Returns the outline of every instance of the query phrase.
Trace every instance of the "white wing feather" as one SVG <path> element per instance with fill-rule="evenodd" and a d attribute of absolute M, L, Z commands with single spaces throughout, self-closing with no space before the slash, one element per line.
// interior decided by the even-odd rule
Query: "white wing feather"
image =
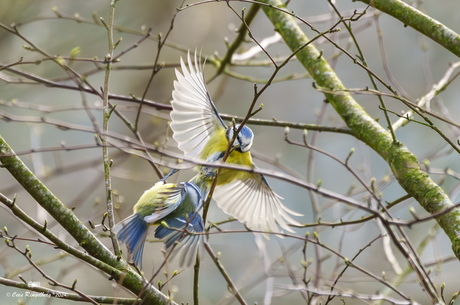
<path fill-rule="evenodd" d="M 193 66 L 189 53 L 188 55 L 188 69 L 182 58 L 180 59 L 182 74 L 176 69 L 176 73 L 177 81 L 174 81 L 174 89 L 172 93 L 172 105 L 173 109 L 170 114 L 172 121 L 170 125 L 173 132 L 173 137 L 178 143 L 178 147 L 183 151 L 186 156 L 193 157 L 199 157 L 210 135 L 218 128 L 225 128 L 225 125 L 219 116 L 213 104 L 207 89 L 202 70 L 195 53 L 195 67 Z"/>
<path fill-rule="evenodd" d="M 304 216 L 289 209 L 280 202 L 281 197 L 265 184 L 261 183 L 260 179 L 250 178 L 243 180 L 235 180 L 227 184 L 217 186 L 213 194 L 213 197 L 220 208 L 226 213 L 243 223 L 252 230 L 258 231 L 280 233 L 281 231 L 279 227 L 290 232 L 294 232 L 288 225 L 288 223 L 297 225 L 301 224 L 290 217 L 290 215 L 299 216 Z"/>
<path fill-rule="evenodd" d="M 226 128 L 215 107 L 208 92 L 201 67 L 195 54 L 193 65 L 188 52 L 188 68 L 181 57 L 180 61 L 182 73 L 176 69 L 176 75 L 177 79 L 174 83 L 171 117 L 172 121 L 170 125 L 173 132 L 173 138 L 178 142 L 178 146 L 187 157 L 199 158 L 203 149 L 213 132 L 221 128 Z M 244 223 L 252 230 L 272 232 L 281 232 L 279 226 L 289 232 L 293 232 L 288 223 L 301 225 L 289 215 L 303 216 L 290 210 L 281 203 L 280 198 L 264 181 L 264 177 L 256 177 L 243 180 L 236 180 L 216 188 L 213 196 L 219 206 L 223 211 Z"/>

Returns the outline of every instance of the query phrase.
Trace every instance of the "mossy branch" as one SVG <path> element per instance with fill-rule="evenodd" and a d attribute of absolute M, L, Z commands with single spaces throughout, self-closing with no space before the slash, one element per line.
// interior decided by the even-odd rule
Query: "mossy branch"
<path fill-rule="evenodd" d="M 293 16 L 288 10 L 283 12 L 284 7 L 282 2 L 278 0 L 258 0 L 262 3 L 267 4 L 262 6 L 265 13 L 283 38 L 285 42 L 292 51 L 297 51 L 299 47 L 306 46 L 296 54 L 299 61 L 309 73 L 315 82 L 321 87 L 330 88 L 329 93 L 325 93 L 326 98 L 350 129 L 355 137 L 365 143 L 375 151 L 387 162 L 398 182 L 407 193 L 414 198 L 431 214 L 438 213 L 453 206 L 453 204 L 443 189 L 433 182 L 427 174 L 421 170 L 417 158 L 402 143 L 393 141 L 389 132 L 380 125 L 371 117 L 366 112 L 353 98 L 350 94 L 343 92 L 344 86 L 331 67 L 318 50 L 311 44 L 307 44 L 308 38 L 300 28 Z M 460 209 L 455 207 L 452 211 L 435 218 L 451 240 L 454 253 L 460 260 Z M 332 94 L 337 90 L 342 92 L 339 94 Z"/>
<path fill-rule="evenodd" d="M 409 26 L 438 43 L 445 48 L 460 58 L 460 36 L 455 32 L 438 21 L 428 16 L 411 6 L 399 0 L 358 0 L 369 5 L 401 21 L 405 26 Z"/>
<path fill-rule="evenodd" d="M 143 293 L 140 297 L 144 300 L 146 304 L 176 304 L 159 291 L 153 286 L 147 283 L 145 279 L 131 269 L 125 262 L 114 255 L 104 246 L 74 214 L 72 210 L 66 207 L 29 169 L 15 154 L 15 153 L 0 134 L 0 158 L 1 166 L 7 169 L 10 173 L 33 198 L 68 232 L 88 254 L 99 261 L 95 261 L 82 253 L 79 256 L 78 250 L 71 247 L 67 247 L 65 243 L 60 243 L 58 239 L 48 230 L 28 217 L 18 208 L 14 206 L 15 202 L 8 202 L 6 205 L 20 218 L 36 229 L 40 233 L 44 235 L 59 246 L 65 251 L 87 262 L 105 272 L 112 278 L 116 280 L 122 285 L 137 295 L 143 291 Z M 113 268 L 118 271 L 114 272 Z"/>

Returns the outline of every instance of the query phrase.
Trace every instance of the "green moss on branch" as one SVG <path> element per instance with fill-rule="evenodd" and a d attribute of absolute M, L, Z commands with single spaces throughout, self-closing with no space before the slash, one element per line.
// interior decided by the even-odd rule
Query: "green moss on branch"
<path fill-rule="evenodd" d="M 68 248 L 54 239 L 52 234 L 46 234 L 37 222 L 32 220 L 19 209 L 15 209 L 14 206 L 10 207 L 17 216 L 34 227 L 38 232 L 42 233 L 53 241 L 62 246 L 63 250 L 84 260 L 88 263 L 116 278 L 122 285 L 137 295 L 142 292 L 141 298 L 145 301 L 145 304 L 176 304 L 154 287 L 146 282 L 143 277 L 132 271 L 130 267 L 122 260 L 120 260 L 96 238 L 80 220 L 76 217 L 72 210 L 66 207 L 28 168 L 15 154 L 11 148 L 0 134 L 0 162 L 33 198 L 65 229 L 66 229 L 77 242 L 83 248 L 93 257 L 102 262 L 112 267 L 117 269 L 118 272 L 111 271 L 112 269 L 90 259 L 86 259 L 76 253 L 76 249 Z"/>
<path fill-rule="evenodd" d="M 262 6 L 264 11 L 291 50 L 295 51 L 302 46 L 306 46 L 297 53 L 297 58 L 309 73 L 313 79 L 320 87 L 340 91 L 340 94 L 325 93 L 327 99 L 336 111 L 340 115 L 352 132 L 354 136 L 368 145 L 375 151 L 387 162 L 399 183 L 406 192 L 417 200 L 429 213 L 434 214 L 453 207 L 452 203 L 441 187 L 434 183 L 420 168 L 417 158 L 403 144 L 393 141 L 391 134 L 366 113 L 362 107 L 354 100 L 352 96 L 344 91 L 345 87 L 327 62 L 312 44 L 307 44 L 309 40 L 291 15 L 271 7 L 285 8 L 280 0 L 259 0 L 259 2 L 269 4 Z M 460 209 L 454 208 L 449 212 L 435 218 L 451 240 L 455 255 L 460 259 Z M 376 1 L 377 3 L 386 1 Z"/>
<path fill-rule="evenodd" d="M 358 0 L 364 3 L 369 4 L 379 10 L 401 21 L 405 26 L 409 26 L 435 41 L 455 55 L 460 56 L 460 36 L 455 32 L 438 21 L 428 16 L 411 6 L 399 0 Z"/>

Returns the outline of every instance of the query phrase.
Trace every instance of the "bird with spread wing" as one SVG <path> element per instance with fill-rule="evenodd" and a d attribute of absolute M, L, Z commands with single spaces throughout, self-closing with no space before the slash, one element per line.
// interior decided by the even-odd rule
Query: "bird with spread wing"
<path fill-rule="evenodd" d="M 179 149 L 183 151 L 186 157 L 198 158 L 207 162 L 222 161 L 229 144 L 240 126 L 231 124 L 227 127 L 219 115 L 210 95 L 205 82 L 202 67 L 195 54 L 194 65 L 188 52 L 188 68 L 181 57 L 180 61 L 182 73 L 176 69 L 176 78 L 172 95 L 171 128 L 173 132 L 173 138 L 177 141 Z M 282 231 L 279 227 L 287 231 L 294 232 L 288 224 L 300 225 L 291 216 L 304 216 L 289 209 L 280 201 L 281 197 L 274 192 L 263 175 L 241 170 L 222 168 L 217 178 L 216 187 L 213 194 L 213 198 L 222 210 L 246 225 L 250 230 L 278 233 Z M 249 127 L 243 126 L 236 136 L 225 162 L 254 167 L 250 151 L 253 142 L 254 134 Z M 203 196 L 207 195 L 215 177 L 218 169 L 204 166 L 197 166 L 198 175 L 190 181 L 196 181 L 204 179 L 210 183 L 203 183 L 208 189 L 202 192 Z"/>

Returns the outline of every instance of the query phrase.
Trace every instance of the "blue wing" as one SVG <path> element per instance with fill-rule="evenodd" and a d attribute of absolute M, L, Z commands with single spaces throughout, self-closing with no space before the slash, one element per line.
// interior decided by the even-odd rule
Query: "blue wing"
<path fill-rule="evenodd" d="M 177 79 L 174 83 L 174 89 L 172 93 L 173 100 L 171 102 L 173 109 L 170 114 L 172 121 L 170 125 L 173 132 L 173 137 L 178 143 L 178 147 L 183 151 L 186 156 L 197 158 L 199 157 L 211 134 L 217 129 L 226 128 L 225 124 L 219 115 L 212 101 L 205 82 L 201 65 L 197 59 L 196 52 L 194 57 L 195 65 L 193 65 L 190 56 L 188 52 L 188 69 L 182 58 L 180 59 L 182 74 L 176 69 L 175 71 Z"/>
<path fill-rule="evenodd" d="M 187 218 L 186 216 L 166 220 L 168 227 L 164 227 L 163 225 L 159 225 L 155 231 L 155 237 L 163 240 L 167 249 L 173 251 L 171 259 L 180 253 L 180 260 L 179 262 L 180 266 L 190 266 L 195 260 L 197 254 L 202 255 L 205 238 L 204 234 L 196 235 L 192 233 L 204 233 L 204 224 L 200 214 L 194 213 Z M 172 248 L 172 246 L 177 243 L 176 247 Z"/>

